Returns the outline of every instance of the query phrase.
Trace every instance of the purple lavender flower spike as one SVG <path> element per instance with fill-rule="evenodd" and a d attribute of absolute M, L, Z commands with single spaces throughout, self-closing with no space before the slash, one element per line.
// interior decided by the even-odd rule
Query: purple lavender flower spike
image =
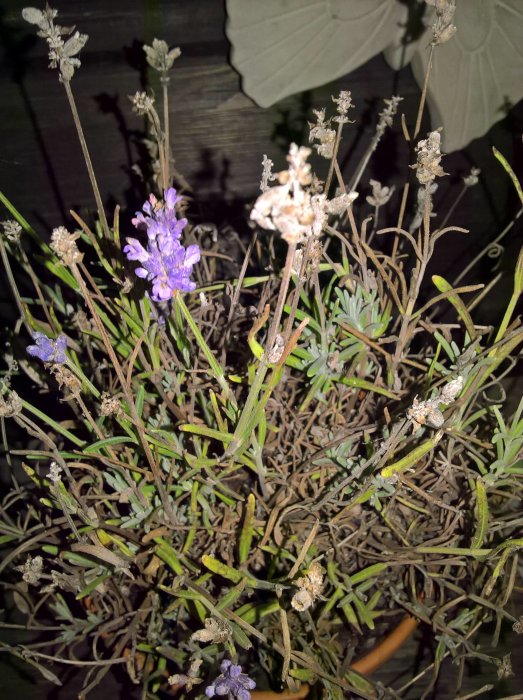
<path fill-rule="evenodd" d="M 225 660 L 220 664 L 221 675 L 210 685 L 205 688 L 205 695 L 209 698 L 216 696 L 227 695 L 238 700 L 251 700 L 251 695 L 250 691 L 256 687 L 256 683 L 247 675 L 242 672 L 241 666 L 232 664 L 231 660 Z"/>
<path fill-rule="evenodd" d="M 145 228 L 148 236 L 147 249 L 136 239 L 129 237 L 123 251 L 129 260 L 141 262 L 141 266 L 135 269 L 135 275 L 152 283 L 152 299 L 157 302 L 171 299 L 175 291 L 192 291 L 197 286 L 190 279 L 193 267 L 200 259 L 200 247 L 192 244 L 186 250 L 179 240 L 183 229 L 187 223 L 186 219 L 177 219 L 175 208 L 181 198 L 173 187 L 164 192 L 164 202 L 158 201 L 154 195 L 150 195 L 149 200 L 144 204 L 142 209 L 145 214 L 138 212 L 132 222 L 136 228 Z"/>
<path fill-rule="evenodd" d="M 36 357 L 45 362 L 51 362 L 57 364 L 63 364 L 66 360 L 65 350 L 67 345 L 67 339 L 65 335 L 61 334 L 54 340 L 48 337 L 43 333 L 39 332 L 35 332 L 31 335 L 36 344 L 27 346 L 27 352 L 32 356 Z"/>

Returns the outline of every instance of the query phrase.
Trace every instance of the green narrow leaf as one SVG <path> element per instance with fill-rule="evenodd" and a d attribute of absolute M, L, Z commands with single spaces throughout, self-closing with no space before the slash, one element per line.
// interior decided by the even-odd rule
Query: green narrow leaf
<path fill-rule="evenodd" d="M 144 402 L 145 394 L 145 388 L 144 384 L 140 384 L 138 389 L 135 406 L 136 407 L 136 411 L 139 417 L 142 418 L 142 414 Z"/>
<path fill-rule="evenodd" d="M 379 563 L 372 565 L 349 577 L 352 585 L 356 585 L 364 581 L 377 575 L 383 571 L 388 568 L 388 564 L 384 563 Z"/>
<path fill-rule="evenodd" d="M 396 473 L 405 471 L 416 464 L 421 458 L 436 446 L 436 440 L 433 438 L 426 441 L 417 447 L 404 457 L 398 461 L 386 467 L 381 470 L 381 476 L 384 478 L 388 478 Z"/>
<path fill-rule="evenodd" d="M 111 572 L 105 572 L 105 573 L 97 577 L 86 586 L 75 596 L 78 601 L 87 596 L 101 583 L 111 576 Z"/>
<path fill-rule="evenodd" d="M 380 394 L 394 400 L 398 399 L 398 395 L 385 388 L 359 378 L 353 377 L 349 378 L 343 377 L 336 380 L 348 386 L 358 388 Z"/>
<path fill-rule="evenodd" d="M 486 533 L 487 535 L 489 517 L 488 504 L 485 485 L 482 479 L 478 478 L 476 482 L 476 517 L 477 523 L 476 530 L 471 542 L 471 549 L 480 549 L 483 544 Z"/>
<path fill-rule="evenodd" d="M 232 434 L 213 429 L 203 425 L 184 424 L 179 427 L 181 431 L 206 437 L 218 440 L 226 444 L 230 443 L 234 439 Z"/>
<path fill-rule="evenodd" d="M 22 407 L 39 418 L 48 425 L 75 444 L 78 447 L 82 448 L 86 445 L 85 441 L 78 438 L 76 436 L 38 409 L 34 407 L 26 401 L 22 399 Z"/>
<path fill-rule="evenodd" d="M 89 454 L 98 453 L 105 447 L 114 445 L 121 444 L 131 443 L 137 445 L 139 444 L 137 439 L 124 436 L 116 436 L 97 441 L 93 443 L 87 447 L 83 450 L 84 454 Z"/>
<path fill-rule="evenodd" d="M 161 537 L 154 538 L 154 540 L 157 544 L 156 551 L 157 556 L 163 561 L 179 576 L 183 576 L 185 572 L 174 549 Z"/>
<path fill-rule="evenodd" d="M 235 583 L 239 583 L 244 575 L 239 571 L 221 562 L 209 555 L 202 555 L 202 564 L 211 571 Z"/>
<path fill-rule="evenodd" d="M 241 565 L 248 559 L 252 542 L 254 531 L 253 527 L 255 507 L 255 497 L 253 493 L 250 493 L 247 499 L 244 522 L 239 543 L 239 561 Z"/>
<path fill-rule="evenodd" d="M 472 319 L 461 298 L 458 294 L 451 294 L 453 288 L 451 284 L 442 277 L 438 275 L 433 275 L 432 280 L 437 289 L 442 293 L 449 293 L 447 298 L 457 311 L 458 315 L 462 320 L 471 339 L 474 340 L 477 336 Z"/>
<path fill-rule="evenodd" d="M 495 157 L 501 164 L 511 179 L 517 192 L 520 199 L 522 206 L 523 204 L 523 189 L 519 181 L 512 168 L 504 156 L 493 146 L 493 152 Z"/>

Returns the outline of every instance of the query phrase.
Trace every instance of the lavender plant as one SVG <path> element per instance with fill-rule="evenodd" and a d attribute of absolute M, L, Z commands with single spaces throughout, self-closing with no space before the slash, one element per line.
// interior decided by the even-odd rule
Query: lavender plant
<path fill-rule="evenodd" d="M 58 684 L 67 664 L 86 670 L 82 696 L 87 696 L 113 666 L 122 665 L 145 697 L 154 698 L 170 687 L 179 695 L 221 695 L 248 700 L 256 688 L 290 688 L 321 683 L 332 697 L 400 697 L 413 688 L 418 698 L 431 691 L 445 658 L 486 660 L 496 664 L 501 678 L 510 666 L 478 648 L 478 631 L 494 619 L 494 647 L 505 620 L 520 634 L 523 624 L 506 609 L 517 578 L 522 480 L 523 402 L 510 413 L 502 386 L 518 361 L 523 329 L 514 312 L 523 289 L 523 251 L 516 262 L 513 293 L 497 326 L 478 325 L 472 313 L 492 286 L 426 279 L 427 266 L 441 237 L 464 229 L 433 223 L 436 180 L 444 175 L 438 129 L 419 139 L 424 92 L 412 134 L 404 127 L 413 162 L 401 193 L 371 179 L 363 198 L 365 168 L 399 109 L 400 97 L 387 100 L 368 151 L 347 185 L 336 158 L 353 99 L 347 91 L 336 97 L 333 117 L 321 106 L 311 127 L 311 142 L 327 162 L 324 172 L 313 173 L 307 147 L 291 144 L 285 169 L 273 174 L 273 162 L 264 155 L 261 193 L 250 212 L 253 225 L 284 241 L 285 260 L 271 259 L 273 274 L 262 273 L 270 249 L 262 232 L 257 247 L 251 242 L 237 280 L 218 278 L 219 237 L 202 257 L 203 228 L 190 225 L 169 148 L 168 77 L 179 51 L 158 40 L 144 48 L 150 65 L 161 73 L 164 110 L 160 118 L 151 95 L 139 92 L 131 99 L 151 128 L 154 188 L 140 213 L 122 220 L 126 241 L 121 240 L 119 210 L 108 226 L 70 86 L 86 36 L 55 24 L 56 10 L 27 8 L 23 14 L 49 44 L 51 67 L 59 69 L 91 178 L 100 220 L 91 224 L 73 212 L 74 232 L 59 226 L 46 244 L 2 193 L 0 198 L 12 219 L 4 223 L 0 251 L 19 314 L 1 381 L 0 414 L 11 486 L 0 507 L 1 582 L 35 640 L 19 646 L 1 645 Z M 399 689 L 373 683 L 365 650 L 407 615 L 406 625 L 424 624 L 434 635 L 434 657 Z M 437 0 L 432 53 L 453 35 L 451 0 Z M 508 163 L 497 155 L 523 201 L 522 191 Z M 386 203 L 395 217 L 379 227 Z M 19 428 L 31 439 L 12 446 Z M 2 628 L 21 626 L 4 618 Z M 229 294 L 228 314 L 220 300 Z"/>

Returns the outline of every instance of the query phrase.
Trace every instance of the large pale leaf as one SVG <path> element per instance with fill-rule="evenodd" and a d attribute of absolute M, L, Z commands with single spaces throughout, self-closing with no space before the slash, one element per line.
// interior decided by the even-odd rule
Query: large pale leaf
<path fill-rule="evenodd" d="M 329 82 L 352 71 L 383 50 L 391 41 L 402 13 L 402 5 L 396 0 L 359 0 L 355 2 L 344 0 L 227 0 L 228 21 L 226 30 L 233 47 L 231 61 L 243 77 L 243 91 L 261 106 L 266 107 L 289 95 Z"/>

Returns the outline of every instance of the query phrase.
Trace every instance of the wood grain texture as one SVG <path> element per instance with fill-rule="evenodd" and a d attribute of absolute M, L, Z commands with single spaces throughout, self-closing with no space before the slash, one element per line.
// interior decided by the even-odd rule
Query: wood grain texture
<path fill-rule="evenodd" d="M 229 47 L 224 33 L 225 11 L 220 0 L 160 0 L 141 2 L 134 0 L 55 0 L 62 24 L 74 25 L 91 37 L 82 53 L 82 66 L 73 79 L 73 88 L 105 204 L 119 202 L 133 211 L 143 195 L 137 182 L 130 177 L 130 167 L 138 158 L 137 140 L 143 128 L 143 121 L 132 113 L 127 96 L 146 86 L 148 77 L 140 44 L 157 36 L 182 49 L 182 56 L 176 63 L 172 78 L 171 135 L 178 168 L 196 191 L 199 201 L 249 201 L 257 193 L 262 155 L 266 153 L 281 168 L 288 141 L 307 141 L 306 123 L 313 107 L 331 106 L 331 96 L 341 89 L 351 89 L 356 107 L 351 114 L 356 123 L 346 129 L 340 157 L 347 173 L 353 172 L 373 131 L 381 98 L 397 93 L 404 97 L 402 107 L 412 122 L 420 92 L 408 68 L 396 75 L 379 55 L 350 75 L 328 85 L 288 98 L 267 110 L 255 106 L 241 91 L 240 78 L 228 62 Z M 46 230 L 67 221 L 69 208 L 94 210 L 93 200 L 64 92 L 55 72 L 48 70 L 45 42 L 35 39 L 33 28 L 22 21 L 20 13 L 26 0 L 10 0 L 0 19 L 5 52 L 0 81 L 3 114 L 0 123 L 0 187 L 31 220 Z M 480 234 L 490 224 L 503 222 L 511 194 L 491 162 L 489 137 L 446 159 L 446 171 L 463 175 L 474 163 L 487 172 L 488 201 L 479 187 L 471 193 L 460 209 Z M 383 142 L 370 175 L 393 181 L 408 163 L 396 129 Z M 496 128 L 496 144 L 511 159 L 514 137 L 504 122 Z M 451 190 L 460 178 L 451 176 L 442 185 L 442 191 Z M 521 119 L 521 110 L 512 119 Z"/>

